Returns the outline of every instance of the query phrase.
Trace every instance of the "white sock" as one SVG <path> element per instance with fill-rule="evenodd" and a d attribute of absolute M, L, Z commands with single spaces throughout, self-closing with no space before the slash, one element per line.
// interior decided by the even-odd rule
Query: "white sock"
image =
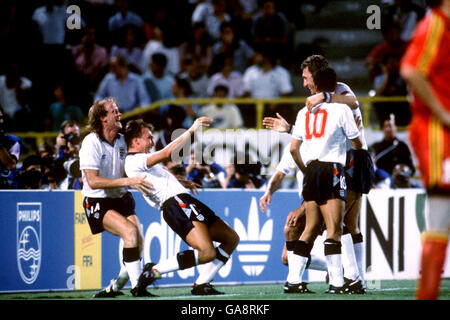
<path fill-rule="evenodd" d="M 194 282 L 198 285 L 201 284 L 210 283 L 213 279 L 217 273 L 225 264 L 224 259 L 229 259 L 230 255 L 225 252 L 224 250 L 219 247 L 215 248 L 222 257 L 221 261 L 217 256 L 214 260 L 204 264 L 196 281 Z"/>
<path fill-rule="evenodd" d="M 311 255 L 311 261 L 308 267 L 308 269 L 322 271 L 326 271 L 328 270 L 326 260 L 323 258 L 315 255 Z"/>
<path fill-rule="evenodd" d="M 362 282 L 362 285 L 365 286 L 365 274 L 363 266 L 364 246 L 363 242 L 359 242 L 354 244 L 354 250 L 358 268 L 361 282 Z"/>
<path fill-rule="evenodd" d="M 153 267 L 154 269 L 158 270 L 159 273 L 163 274 L 175 271 L 180 270 L 180 267 L 178 259 L 178 255 L 175 255 L 171 257 L 164 261 L 160 262 Z M 195 261 L 195 265 L 198 265 L 198 251 L 196 250 L 192 250 L 194 251 Z"/>
<path fill-rule="evenodd" d="M 341 236 L 342 252 L 342 265 L 344 269 L 344 276 L 349 279 L 355 280 L 359 277 L 359 272 L 357 263 L 355 255 L 353 242 L 351 234 L 348 233 Z"/>
<path fill-rule="evenodd" d="M 119 291 L 125 286 L 129 279 L 128 272 L 126 267 L 122 262 L 121 267 L 121 268 L 118 276 L 114 282 L 112 287 L 113 291 Z"/>
<path fill-rule="evenodd" d="M 136 287 L 139 277 L 142 272 L 142 266 L 141 259 L 139 259 L 134 261 L 128 262 L 124 262 L 125 265 L 130 279 L 132 288 Z"/>
<path fill-rule="evenodd" d="M 342 265 L 341 258 L 342 254 L 333 254 L 329 255 L 326 255 L 325 257 L 327 264 L 328 268 L 329 280 L 330 285 L 332 285 L 336 287 L 341 287 L 344 283 Z"/>
<path fill-rule="evenodd" d="M 287 278 L 287 282 L 291 284 L 297 284 L 301 282 L 302 282 L 302 276 L 307 264 L 308 260 L 308 258 L 294 253 L 292 250 L 290 255 L 288 250 L 288 266 L 289 270 Z"/>

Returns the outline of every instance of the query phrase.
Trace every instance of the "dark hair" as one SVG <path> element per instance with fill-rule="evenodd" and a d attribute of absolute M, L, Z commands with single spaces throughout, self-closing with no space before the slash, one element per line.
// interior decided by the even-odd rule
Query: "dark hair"
<path fill-rule="evenodd" d="M 442 4 L 442 0 L 426 0 L 426 5 L 431 8 L 435 8 L 438 7 Z"/>
<path fill-rule="evenodd" d="M 161 67 L 165 68 L 167 64 L 167 58 L 165 54 L 161 53 L 155 53 L 151 56 L 151 60 L 157 65 Z"/>
<path fill-rule="evenodd" d="M 137 138 L 141 137 L 143 128 L 147 128 L 152 131 L 154 129 L 153 125 L 145 122 L 144 120 L 140 119 L 135 119 L 137 120 L 132 120 L 128 121 L 125 127 L 125 129 L 124 134 L 127 145 L 128 148 L 132 147 L 131 146 L 133 138 Z"/>
<path fill-rule="evenodd" d="M 222 91 L 227 95 L 229 92 L 229 88 L 228 86 L 221 84 L 219 84 L 214 87 L 214 93 L 217 93 L 218 91 Z"/>
<path fill-rule="evenodd" d="M 314 83 L 317 87 L 318 92 L 331 92 L 335 91 L 336 88 L 337 78 L 335 71 L 330 67 L 326 67 L 318 70 L 314 73 L 312 74 Z"/>
<path fill-rule="evenodd" d="M 311 55 L 304 60 L 301 65 L 301 70 L 306 69 L 304 68 L 308 67 L 308 69 L 312 75 L 320 69 L 327 67 L 328 67 L 328 62 L 326 58 L 324 56 L 320 55 Z"/>
<path fill-rule="evenodd" d="M 184 92 L 187 97 L 192 95 L 194 93 L 191 85 L 189 81 L 185 78 L 179 77 L 181 76 L 176 76 L 175 79 L 176 84 L 184 90 Z"/>

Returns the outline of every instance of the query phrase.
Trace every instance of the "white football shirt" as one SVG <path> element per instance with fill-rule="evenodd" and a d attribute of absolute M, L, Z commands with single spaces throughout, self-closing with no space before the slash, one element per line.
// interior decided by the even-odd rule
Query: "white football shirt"
<path fill-rule="evenodd" d="M 303 161 L 306 166 L 313 160 L 318 160 L 324 162 L 330 162 L 339 163 L 345 166 L 346 156 L 346 139 L 353 139 L 359 136 L 360 133 L 353 118 L 352 112 L 348 106 L 344 104 L 334 103 L 322 103 L 319 109 L 313 114 L 309 112 L 306 107 L 300 110 L 297 116 L 296 122 L 293 134 L 293 138 L 303 141 L 300 150 L 301 156 Z"/>
<path fill-rule="evenodd" d="M 128 191 L 127 187 L 110 188 L 100 189 L 92 189 L 87 182 L 83 169 L 88 169 L 99 170 L 99 176 L 106 178 L 120 178 L 124 177 L 124 164 L 127 151 L 126 143 L 123 135 L 119 133 L 112 146 L 106 141 L 100 138 L 97 134 L 92 132 L 85 137 L 82 142 L 81 148 L 79 152 L 80 162 L 80 169 L 82 173 L 83 186 L 82 193 L 85 197 L 102 198 L 118 198 L 123 196 Z"/>
<path fill-rule="evenodd" d="M 298 190 L 300 198 L 302 198 L 303 175 L 303 173 L 298 168 L 290 152 L 290 143 L 284 148 L 283 153 L 281 158 L 276 168 L 276 171 L 279 171 L 287 175 L 293 172 L 297 171 L 296 173 L 296 177 L 298 186 Z"/>
<path fill-rule="evenodd" d="M 189 192 L 177 179 L 174 175 L 167 170 L 160 164 L 156 164 L 148 168 L 146 162 L 149 153 L 131 153 L 126 156 L 125 163 L 125 171 L 128 177 L 132 177 L 144 175 L 146 176 L 146 180 L 152 183 L 154 187 L 148 195 L 144 195 L 144 198 L 150 206 L 160 210 L 163 203 L 168 199 L 179 194 Z"/>

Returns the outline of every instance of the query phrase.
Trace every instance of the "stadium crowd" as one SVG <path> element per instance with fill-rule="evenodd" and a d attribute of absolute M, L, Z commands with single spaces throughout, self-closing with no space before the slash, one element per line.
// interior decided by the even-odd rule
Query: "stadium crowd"
<path fill-rule="evenodd" d="M 0 30 L 0 41 L 6 49 L 0 52 L 0 102 L 2 122 L 0 137 L 2 188 L 59 189 L 81 189 L 78 153 L 81 141 L 81 130 L 87 121 L 87 113 L 94 100 L 114 96 L 123 113 L 160 100 L 173 98 L 238 97 L 270 98 L 292 96 L 294 91 L 290 72 L 298 60 L 295 55 L 293 32 L 304 27 L 304 19 L 300 9 L 301 1 L 243 0 L 128 1 L 122 0 L 86 0 L 82 1 L 48 0 L 19 3 L 13 0 L 0 3 L 4 18 Z M 378 95 L 404 95 L 406 88 L 398 74 L 398 62 L 411 35 L 411 29 L 424 13 L 424 7 L 404 4 L 410 1 L 396 1 L 385 14 L 387 21 L 386 40 L 370 54 L 366 61 L 368 70 Z M 166 105 L 144 116 L 144 120 L 152 123 L 161 134 L 155 148 L 164 148 L 174 129 L 182 127 L 188 128 L 198 116 L 213 117 L 212 128 L 243 128 L 254 121 L 252 113 L 242 113 L 238 106 L 227 103 L 205 105 Z M 205 187 L 228 187 L 259 188 L 266 183 L 259 164 L 250 167 L 188 164 L 183 166 L 167 164 L 172 171 L 198 182 Z M 8 132 L 52 131 L 58 134 L 56 140 L 46 140 L 40 144 L 38 150 L 28 150 L 19 139 Z M 402 177 L 410 178 L 415 171 L 412 162 L 399 161 L 411 170 L 399 169 Z M 376 109 L 381 124 L 392 111 L 384 105 Z M 408 114 L 403 112 L 395 115 L 402 126 L 409 121 Z M 394 168 L 390 168 L 383 177 L 391 180 L 389 187 L 394 187 Z M 80 16 L 73 17 L 74 11 L 68 10 L 72 4 L 80 8 Z M 276 106 L 269 106 L 265 112 L 273 114 Z M 406 158 L 410 161 L 410 151 L 405 149 Z M 374 148 L 375 156 L 384 150 Z M 69 19 L 76 24 L 69 28 Z M 384 169 L 377 159 L 378 169 Z"/>

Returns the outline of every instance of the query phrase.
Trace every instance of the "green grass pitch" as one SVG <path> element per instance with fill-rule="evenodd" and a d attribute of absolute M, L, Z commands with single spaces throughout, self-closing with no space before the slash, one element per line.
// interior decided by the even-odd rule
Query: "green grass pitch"
<path fill-rule="evenodd" d="M 150 286 L 148 290 L 159 297 L 143 298 L 136 298 L 132 297 L 128 289 L 122 289 L 123 295 L 110 300 L 226 300 L 413 300 L 417 282 L 416 280 L 384 280 L 369 282 L 370 288 L 366 295 L 332 295 L 323 293 L 327 288 L 326 284 L 322 282 L 313 282 L 307 286 L 316 294 L 283 294 L 282 284 L 265 284 L 215 285 L 219 290 L 225 293 L 224 295 L 203 297 L 190 295 L 190 287 L 160 287 Z M 94 300 L 93 295 L 96 291 L 83 291 L 78 291 L 25 292 L 7 293 L 0 293 L 0 300 Z M 450 300 L 450 279 L 445 279 L 441 281 L 440 300 Z"/>

